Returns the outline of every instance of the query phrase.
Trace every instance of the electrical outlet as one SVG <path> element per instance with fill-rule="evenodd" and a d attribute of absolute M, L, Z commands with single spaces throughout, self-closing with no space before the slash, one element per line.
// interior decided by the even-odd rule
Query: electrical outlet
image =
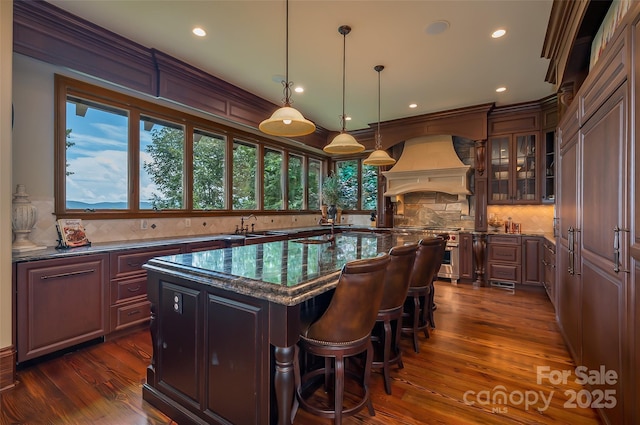
<path fill-rule="evenodd" d="M 148 221 L 146 219 L 142 219 L 140 222 L 140 229 L 143 230 L 147 230 L 148 228 Z"/>
<path fill-rule="evenodd" d="M 186 219 L 185 220 L 185 227 L 187 228 L 191 227 L 191 220 L 192 219 L 188 218 Z"/>
<path fill-rule="evenodd" d="M 174 292 L 173 303 L 173 310 L 175 313 L 182 314 L 183 312 L 183 298 L 182 294 L 178 292 Z"/>

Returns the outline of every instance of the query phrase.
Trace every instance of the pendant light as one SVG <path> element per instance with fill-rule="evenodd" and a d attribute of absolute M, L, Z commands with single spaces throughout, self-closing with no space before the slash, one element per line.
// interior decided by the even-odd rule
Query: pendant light
<path fill-rule="evenodd" d="M 343 35 L 343 89 L 342 98 L 341 133 L 334 138 L 331 143 L 323 148 L 325 152 L 333 154 L 349 154 L 361 152 L 366 148 L 364 146 L 357 142 L 357 140 L 346 132 L 345 98 L 345 85 L 346 63 L 346 35 L 351 32 L 351 27 L 344 25 L 338 28 L 339 33 Z"/>
<path fill-rule="evenodd" d="M 383 65 L 378 65 L 373 68 L 378 74 L 378 116 L 377 131 L 375 137 L 375 149 L 368 158 L 363 161 L 364 165 L 381 166 L 392 165 L 396 163 L 396 160 L 390 157 L 386 151 L 382 149 L 382 145 L 380 127 L 380 105 L 381 101 L 380 88 L 380 74 L 384 67 Z"/>
<path fill-rule="evenodd" d="M 301 136 L 313 133 L 316 129 L 315 124 L 307 119 L 297 110 L 291 106 L 291 89 L 293 82 L 289 81 L 289 50 L 288 46 L 289 36 L 289 2 L 286 0 L 286 60 L 285 79 L 282 83 L 284 87 L 284 106 L 276 110 L 269 119 L 264 120 L 260 123 L 259 128 L 263 133 L 276 136 L 291 137 Z"/>

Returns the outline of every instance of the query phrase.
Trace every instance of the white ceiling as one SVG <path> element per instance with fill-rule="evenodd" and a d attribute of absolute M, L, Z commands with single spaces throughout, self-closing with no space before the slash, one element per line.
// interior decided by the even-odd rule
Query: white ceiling
<path fill-rule="evenodd" d="M 553 93 L 553 86 L 544 81 L 549 61 L 540 57 L 553 0 L 445 0 L 401 1 L 369 0 L 289 0 L 289 80 L 305 88 L 304 94 L 292 93 L 293 105 L 309 119 L 329 130 L 339 130 L 342 111 L 343 36 L 337 31 L 340 25 L 349 25 L 353 30 L 346 37 L 346 114 L 353 118 L 347 125 L 347 130 L 366 128 L 378 120 L 378 76 L 373 67 L 379 64 L 386 66 L 381 73 L 381 121 L 493 102 L 502 105 L 540 99 Z M 230 1 L 208 0 L 48 0 L 53 4 L 149 48 L 156 48 L 278 105 L 282 104 L 283 94 L 281 80 L 285 73 L 286 0 L 240 0 Z M 450 29 L 438 35 L 430 35 L 425 31 L 431 22 L 447 20 Z M 190 30 L 195 26 L 201 26 L 209 33 L 203 38 L 195 37 Z M 492 39 L 490 35 L 497 28 L 507 29 L 507 35 L 500 39 Z M 500 85 L 508 88 L 503 94 L 494 92 Z M 408 103 L 418 103 L 418 108 L 410 109 Z"/>

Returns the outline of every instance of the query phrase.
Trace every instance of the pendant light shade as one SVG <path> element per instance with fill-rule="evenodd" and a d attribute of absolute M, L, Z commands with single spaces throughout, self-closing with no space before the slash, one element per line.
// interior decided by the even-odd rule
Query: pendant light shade
<path fill-rule="evenodd" d="M 380 105 L 381 101 L 380 88 L 380 74 L 384 67 L 383 65 L 378 65 L 373 68 L 378 74 L 378 122 L 376 135 L 375 150 L 363 162 L 365 165 L 380 166 L 392 165 L 396 163 L 396 160 L 390 157 L 386 151 L 382 149 L 382 145 L 380 129 Z"/>
<path fill-rule="evenodd" d="M 299 111 L 294 108 L 289 106 L 285 102 L 285 105 L 274 112 L 270 118 L 265 120 L 260 123 L 259 128 L 263 133 L 271 135 L 288 137 L 303 136 L 314 132 L 317 129 L 314 123 L 306 119 Z"/>
<path fill-rule="evenodd" d="M 263 133 L 276 136 L 291 137 L 301 136 L 313 133 L 316 129 L 315 124 L 307 119 L 297 110 L 291 106 L 291 89 L 293 82 L 289 81 L 288 68 L 289 12 L 289 2 L 286 0 L 286 68 L 285 79 L 282 83 L 284 87 L 284 106 L 278 109 L 267 119 L 260 123 L 259 128 Z"/>
<path fill-rule="evenodd" d="M 344 25 L 338 28 L 339 33 L 343 35 L 343 82 L 342 105 L 341 123 L 342 127 L 341 133 L 334 138 L 330 143 L 322 149 L 327 153 L 334 154 L 350 154 L 362 152 L 365 148 L 362 144 L 358 143 L 357 140 L 346 132 L 345 98 L 346 52 L 346 35 L 350 33 L 351 27 Z"/>

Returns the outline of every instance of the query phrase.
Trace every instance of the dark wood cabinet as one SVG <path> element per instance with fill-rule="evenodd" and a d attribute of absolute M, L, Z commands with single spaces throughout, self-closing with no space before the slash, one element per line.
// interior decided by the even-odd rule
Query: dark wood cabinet
<path fill-rule="evenodd" d="M 542 261 L 541 263 L 543 238 L 535 236 L 522 236 L 522 254 L 523 258 L 522 265 L 522 277 L 521 284 L 542 285 L 543 276 Z"/>
<path fill-rule="evenodd" d="M 17 294 L 17 361 L 22 362 L 28 360 L 104 336 L 109 331 L 108 318 L 108 254 L 95 254 L 61 259 L 44 260 L 17 264 L 16 284 Z"/>
<path fill-rule="evenodd" d="M 174 245 L 166 247 L 148 249 L 142 248 L 115 252 L 110 254 L 110 295 L 109 313 L 110 319 L 109 332 L 121 331 L 128 328 L 148 322 L 150 318 L 150 304 L 147 298 L 147 273 L 142 267 L 148 260 L 154 257 L 178 254 L 182 252 L 182 245 Z"/>
<path fill-rule="evenodd" d="M 541 254 L 542 238 L 537 236 L 523 236 L 516 234 L 489 234 L 487 248 L 488 252 L 487 261 L 487 279 L 491 284 L 501 286 L 514 286 L 518 284 L 541 285 L 542 276 L 541 261 Z"/>
<path fill-rule="evenodd" d="M 507 286 L 513 287 L 521 281 L 522 254 L 521 239 L 519 235 L 496 235 L 490 234 L 487 240 L 487 279 L 492 285 Z"/>
<path fill-rule="evenodd" d="M 156 362 L 156 366 L 148 369 L 147 384 L 144 388 L 145 399 L 152 404 L 174 405 L 181 404 L 190 406 L 190 410 L 172 412 L 172 418 L 181 423 L 220 423 L 249 424 L 270 423 L 270 392 L 262 390 L 270 385 L 269 310 L 267 301 L 238 294 L 151 271 L 149 275 L 149 297 L 157 311 L 151 330 Z M 165 397 L 172 397 L 176 400 L 164 403 Z"/>
<path fill-rule="evenodd" d="M 540 199 L 538 174 L 541 167 L 538 158 L 539 147 L 538 132 L 528 132 L 496 136 L 489 138 L 489 172 L 488 177 L 489 196 L 488 203 L 493 204 L 514 204 L 539 203 Z"/>
<path fill-rule="evenodd" d="M 226 248 L 228 244 L 221 240 L 213 240 L 211 241 L 191 242 L 185 245 L 184 252 L 188 253 L 189 252 L 197 252 L 216 249 Z"/>
<path fill-rule="evenodd" d="M 473 252 L 473 235 L 470 233 L 461 232 L 459 235 L 459 265 L 460 279 L 464 281 L 470 281 L 474 279 Z"/>
<path fill-rule="evenodd" d="M 628 296 L 630 292 L 629 259 L 629 204 L 630 131 L 629 124 L 630 114 L 629 88 L 626 77 L 628 47 L 624 36 L 620 36 L 607 47 L 606 55 L 600 58 L 598 65 L 585 81 L 577 100 L 561 124 L 559 179 L 559 202 L 560 234 L 558 250 L 558 321 L 577 364 L 591 370 L 615 371 L 619 378 L 613 383 L 601 385 L 586 385 L 589 390 L 609 391 L 617 395 L 617 404 L 599 411 L 606 423 L 617 424 L 632 423 L 629 418 L 625 419 L 624 387 L 629 371 L 624 359 L 630 348 L 625 332 L 628 325 Z"/>
<path fill-rule="evenodd" d="M 555 308 L 556 305 L 556 286 L 555 281 L 556 259 L 556 251 L 555 244 L 545 238 L 542 245 L 542 270 L 543 268 L 542 276 L 543 278 L 542 283 L 548 296 Z"/>

